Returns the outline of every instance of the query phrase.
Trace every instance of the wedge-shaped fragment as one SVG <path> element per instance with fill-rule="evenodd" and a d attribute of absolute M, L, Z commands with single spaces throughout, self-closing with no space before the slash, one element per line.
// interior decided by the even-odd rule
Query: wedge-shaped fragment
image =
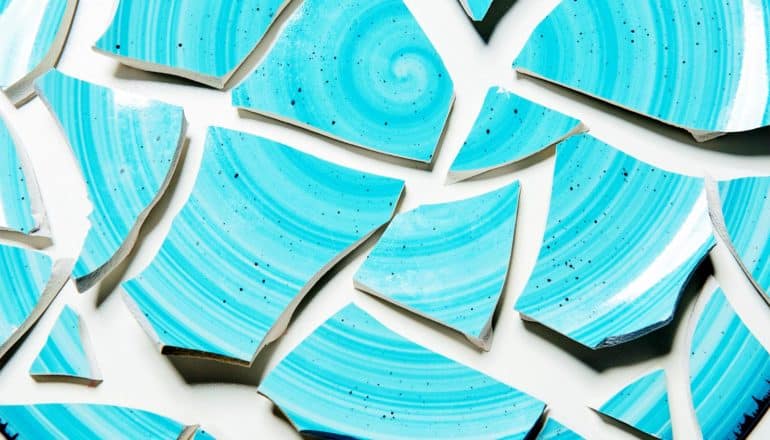
<path fill-rule="evenodd" d="M 602 405 L 597 411 L 601 414 L 611 418 L 652 437 L 663 440 L 671 440 L 673 436 L 666 380 L 665 370 L 657 370 L 635 381 L 624 388 Z"/>
<path fill-rule="evenodd" d="M 690 354 L 690 384 L 695 412 L 705 439 L 729 439 L 746 438 L 765 413 L 770 403 L 770 357 L 764 347 L 759 343 L 732 308 L 722 290 L 717 288 L 709 300 L 695 327 Z"/>
<path fill-rule="evenodd" d="M 585 130 L 583 124 L 578 120 L 533 102 L 501 88 L 493 87 L 488 91 L 482 108 L 469 135 L 450 168 L 449 175 L 450 180 L 457 181 L 465 179 L 517 162 L 537 153 L 550 146 L 558 143 L 570 136 Z"/>
<path fill-rule="evenodd" d="M 82 404 L 49 403 L 29 405 L 0 405 L 0 426 L 7 437 L 13 439 L 57 440 L 64 439 L 95 440 L 107 439 L 134 440 L 159 439 L 168 440 L 198 438 L 197 433 L 204 432 L 196 425 L 187 426 L 169 418 L 141 410 L 116 406 L 95 404 Z"/>
<path fill-rule="evenodd" d="M 511 257 L 519 195 L 519 183 L 516 182 L 501 189 L 468 199 L 442 204 L 422 206 L 412 211 L 396 216 L 366 261 L 356 274 L 354 280 L 356 287 L 458 331 L 476 345 L 488 350 L 492 335 L 492 318 L 504 288 Z"/>
<path fill-rule="evenodd" d="M 391 218 L 404 186 L 403 182 L 338 166 L 266 139 L 220 128 L 210 128 L 201 168 L 190 199 L 174 221 L 168 236 L 152 264 L 136 278 L 124 283 L 128 304 L 164 353 L 201 356 L 249 365 L 260 349 L 283 333 L 294 310 L 307 292 L 323 274 Z"/>
<path fill-rule="evenodd" d="M 542 429 L 537 436 L 535 440 L 584 440 L 583 437 L 553 419 L 548 419 Z"/>
<path fill-rule="evenodd" d="M 115 58 L 122 63 L 139 69 L 176 75 L 221 89 L 237 69 L 258 44 L 289 0 L 120 0 L 112 24 L 93 47 L 98 51 Z"/>
<path fill-rule="evenodd" d="M 545 405 L 537 399 L 409 341 L 384 326 L 357 306 L 350 304 L 316 330 L 281 362 L 264 380 L 258 391 L 272 400 L 301 434 L 328 438 L 500 438 L 523 439 L 533 428 L 544 411 Z"/>
<path fill-rule="evenodd" d="M 125 258 L 132 248 L 142 224 L 167 187 L 178 162 L 185 124 L 183 108 L 113 90 L 70 77 L 52 69 L 35 83 L 38 92 L 63 129 L 82 172 L 93 208 L 90 215 L 91 227 L 73 272 L 79 290 L 84 291 L 96 283 Z"/>
<path fill-rule="evenodd" d="M 256 70 L 233 92 L 232 101 L 235 106 L 294 124 L 352 144 L 380 152 L 425 163 L 431 163 L 445 125 L 453 100 L 453 83 L 441 59 L 402 0 L 306 0 L 299 5 L 268 54 Z"/>
<path fill-rule="evenodd" d="M 579 135 L 557 146 L 553 187 L 544 240 L 534 271 L 516 306 L 524 319 L 536 321 L 588 347 L 596 349 L 624 343 L 664 326 L 671 321 L 681 293 L 691 275 L 715 243 L 709 218 L 703 180 L 676 174 L 646 164 L 588 135 Z"/>
<path fill-rule="evenodd" d="M 475 21 L 482 21 L 485 17 L 491 6 L 494 0 L 460 0 L 462 5 L 469 17 L 470 17 Z"/>
<path fill-rule="evenodd" d="M 739 132 L 770 125 L 770 109 L 768 72 L 770 40 L 770 0 L 727 1 L 719 0 L 701 0 L 695 8 L 691 2 L 680 0 L 644 0 L 617 2 L 602 0 L 564 0 L 535 30 L 513 65 L 520 71 L 550 81 L 689 131 L 699 140 L 706 140 L 728 132 Z"/>
<path fill-rule="evenodd" d="M 39 380 L 62 380 L 91 385 L 96 385 L 102 382 L 102 378 L 92 354 L 86 329 L 81 319 L 74 310 L 67 305 L 59 316 L 45 344 L 30 368 L 30 375 Z"/>

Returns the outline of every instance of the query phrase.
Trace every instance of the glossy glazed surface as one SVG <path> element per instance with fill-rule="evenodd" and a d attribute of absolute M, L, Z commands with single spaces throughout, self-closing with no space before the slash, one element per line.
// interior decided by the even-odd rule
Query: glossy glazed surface
<path fill-rule="evenodd" d="M 475 21 L 479 21 L 483 20 L 487 13 L 493 1 L 494 0 L 460 0 L 469 16 Z"/>
<path fill-rule="evenodd" d="M 536 438 L 536 440 L 583 440 L 583 437 L 574 432 L 560 423 L 553 419 L 548 419 L 540 432 Z"/>
<path fill-rule="evenodd" d="M 74 378 L 96 383 L 101 382 L 100 376 L 94 365 L 92 365 L 86 350 L 85 330 L 82 326 L 80 318 L 72 308 L 65 306 L 53 327 L 45 344 L 30 368 L 30 376 L 57 376 L 63 378 Z"/>
<path fill-rule="evenodd" d="M 635 381 L 624 388 L 602 405 L 598 410 L 601 413 L 653 437 L 664 440 L 671 440 L 673 436 L 665 370 L 657 370 Z"/>
<path fill-rule="evenodd" d="M 24 173 L 17 146 L 4 121 L 0 117 L 0 154 L 2 158 L 0 162 L 1 169 L 0 174 L 0 229 L 16 230 L 25 233 L 35 232 L 39 226 L 33 216 L 30 195 L 27 185 L 28 180 L 32 181 L 35 177 L 29 178 Z"/>

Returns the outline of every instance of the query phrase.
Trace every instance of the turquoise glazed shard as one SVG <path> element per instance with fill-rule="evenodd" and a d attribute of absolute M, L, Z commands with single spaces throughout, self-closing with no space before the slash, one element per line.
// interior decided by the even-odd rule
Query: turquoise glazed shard
<path fill-rule="evenodd" d="M 91 353 L 90 342 L 84 324 L 75 311 L 68 306 L 65 306 L 54 326 L 45 344 L 30 368 L 30 375 L 39 380 L 66 380 L 89 385 L 96 385 L 103 382 L 97 366 Z"/>
<path fill-rule="evenodd" d="M 351 303 L 317 329 L 271 371 L 259 387 L 259 392 L 274 402 L 301 434 L 311 437 L 336 438 L 371 438 L 386 439 L 409 438 L 498 438 L 523 439 L 528 435 L 543 413 L 545 405 L 533 397 L 405 339 L 384 326 L 366 312 Z"/>
<path fill-rule="evenodd" d="M 514 64 L 518 71 L 553 82 L 641 114 L 690 131 L 699 140 L 706 140 L 724 133 L 744 131 L 770 125 L 770 109 L 768 72 L 770 40 L 770 2 L 766 0 L 727 1 L 721 0 L 702 0 L 695 4 L 685 0 L 644 0 L 616 2 L 605 0 L 565 0 L 536 28 Z"/>
<path fill-rule="evenodd" d="M 499 87 L 493 87 L 488 90 L 483 106 L 469 135 L 449 170 L 449 180 L 460 181 L 520 161 L 564 140 L 573 135 L 585 130 L 583 124 L 578 120 L 538 104 Z"/>
<path fill-rule="evenodd" d="M 690 384 L 695 412 L 705 439 L 731 439 L 746 438 L 765 413 L 770 403 L 770 357 L 765 349 L 757 340 L 735 312 L 721 289 L 716 289 L 709 300 L 695 327 L 690 354 Z"/>
<path fill-rule="evenodd" d="M 492 319 L 504 287 L 510 263 L 519 197 L 519 182 L 514 183 L 505 187 L 470 199 L 434 205 L 425 205 L 409 212 L 397 215 L 355 276 L 354 281 L 356 287 L 458 331 L 480 348 L 488 350 L 492 335 Z"/>
<path fill-rule="evenodd" d="M 534 271 L 515 307 L 524 319 L 536 321 L 589 348 L 597 349 L 625 343 L 666 325 L 671 321 L 681 293 L 695 269 L 715 244 L 708 212 L 703 179 L 680 175 L 646 164 L 588 135 L 579 135 L 557 146 L 553 188 L 544 239 Z"/>
<path fill-rule="evenodd" d="M 120 0 L 112 23 L 94 47 L 97 51 L 115 58 L 122 63 L 139 69 L 181 76 L 217 88 L 222 88 L 241 64 L 255 48 L 289 0 Z"/>
<path fill-rule="evenodd" d="M 462 5 L 469 17 L 470 17 L 475 21 L 482 21 L 486 15 L 494 0 L 460 0 Z"/>
<path fill-rule="evenodd" d="M 174 221 L 168 236 L 152 264 L 136 278 L 124 283 L 129 307 L 164 353 L 198 356 L 246 365 L 251 364 L 259 350 L 283 333 L 295 308 L 320 277 L 391 218 L 404 187 L 404 182 L 342 167 L 260 137 L 220 128 L 210 128 L 200 171 L 188 202 Z"/>
<path fill-rule="evenodd" d="M 304 127 L 336 139 L 368 149 L 428 164 L 432 162 L 453 101 L 453 83 L 440 57 L 402 0 L 307 0 L 302 2 L 289 20 L 275 44 L 258 67 L 232 94 L 232 101 L 235 106 Z"/>
<path fill-rule="evenodd" d="M 33 80 L 56 64 L 67 37 L 77 4 L 77 0 L 0 0 L 0 26 L 3 36 L 0 40 L 0 57 L 3 61 L 0 65 L 0 86 L 11 101 L 18 105 L 22 104 L 33 96 Z"/>
<path fill-rule="evenodd" d="M 665 371 L 657 370 L 635 381 L 624 388 L 599 408 L 598 413 L 616 420 L 640 432 L 661 440 L 671 440 L 673 436 Z"/>
<path fill-rule="evenodd" d="M 584 438 L 568 428 L 553 419 L 548 419 L 544 426 L 535 439 L 536 440 L 584 440 Z"/>
<path fill-rule="evenodd" d="M 64 75 L 53 69 L 38 80 L 36 86 L 38 92 L 64 132 L 82 172 L 93 208 L 89 218 L 91 226 L 73 273 L 80 291 L 86 290 L 95 284 L 126 257 L 135 242 L 140 228 L 152 208 L 166 190 L 177 164 L 183 139 L 185 120 L 182 108 L 103 87 Z"/>

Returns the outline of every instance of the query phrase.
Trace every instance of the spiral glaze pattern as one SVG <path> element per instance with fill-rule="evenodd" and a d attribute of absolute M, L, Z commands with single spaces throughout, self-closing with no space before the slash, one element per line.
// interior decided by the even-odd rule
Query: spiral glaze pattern
<path fill-rule="evenodd" d="M 671 440 L 673 436 L 670 411 L 665 372 L 661 369 L 648 374 L 628 385 L 602 405 L 597 411 L 652 437 L 663 440 Z"/>
<path fill-rule="evenodd" d="M 16 144 L 4 121 L 0 118 L 0 154 L 2 158 L 0 176 L 0 229 L 16 230 L 25 233 L 29 233 L 38 229 L 39 225 L 33 216 L 30 195 L 27 185 L 30 180 L 25 174 L 19 155 Z"/>
<path fill-rule="evenodd" d="M 81 319 L 71 307 L 65 306 L 54 325 L 45 344 L 30 368 L 29 375 L 36 376 L 79 379 L 95 384 L 101 382 L 100 375 L 91 363 L 83 339 L 85 333 L 81 323 Z"/>
<path fill-rule="evenodd" d="M 441 59 L 409 11 L 401 0 L 307 0 L 302 3 L 289 20 L 275 44 L 259 66 L 232 94 L 232 102 L 236 106 L 305 127 L 336 139 L 383 153 L 427 163 L 432 161 L 453 101 L 453 84 Z"/>

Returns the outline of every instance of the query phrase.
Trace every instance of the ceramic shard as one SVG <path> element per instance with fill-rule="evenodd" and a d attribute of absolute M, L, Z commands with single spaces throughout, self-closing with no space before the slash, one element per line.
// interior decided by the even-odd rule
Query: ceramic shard
<path fill-rule="evenodd" d="M 288 22 L 272 48 L 260 65 L 232 94 L 233 105 L 315 131 L 335 139 L 376 151 L 428 164 L 432 162 L 453 101 L 453 83 L 440 57 L 402 0 L 308 0 L 301 3 Z"/>
<path fill-rule="evenodd" d="M 425 205 L 409 212 L 397 215 L 353 279 L 356 287 L 460 332 L 476 345 L 488 351 L 492 335 L 492 318 L 504 288 L 511 257 L 519 195 L 519 182 L 514 183 L 505 187 L 470 199 L 434 205 Z"/>
<path fill-rule="evenodd" d="M 94 47 L 97 51 L 115 58 L 122 63 L 139 69 L 175 75 L 221 89 L 257 45 L 289 0 L 120 0 L 112 23 Z"/>
<path fill-rule="evenodd" d="M 657 370 L 635 381 L 624 388 L 602 405 L 597 411 L 601 414 L 616 420 L 640 432 L 660 440 L 671 440 L 673 436 L 668 395 L 666 384 L 666 376 L 664 370 Z"/>
<path fill-rule="evenodd" d="M 462 5 L 469 17 L 470 17 L 475 21 L 482 21 L 485 17 L 491 6 L 494 0 L 460 0 Z"/>
<path fill-rule="evenodd" d="M 64 132 L 84 177 L 93 209 L 89 216 L 91 226 L 73 272 L 79 290 L 84 291 L 98 282 L 128 255 L 147 216 L 167 188 L 178 162 L 182 144 L 185 120 L 182 108 L 113 90 L 64 75 L 53 69 L 36 82 L 38 92 Z"/>
<path fill-rule="evenodd" d="M 210 128 L 200 171 L 188 202 L 172 224 L 171 230 L 152 264 L 136 278 L 124 283 L 127 302 L 136 316 L 160 346 L 163 353 L 200 356 L 246 365 L 251 363 L 261 348 L 282 335 L 294 310 L 307 292 L 323 274 L 391 218 L 403 189 L 404 182 L 338 166 L 263 138 L 220 128 Z"/>
<path fill-rule="evenodd" d="M 453 181 L 463 180 L 522 160 L 539 152 L 552 145 L 556 144 L 573 135 L 585 130 L 583 124 L 578 120 L 546 107 L 540 105 L 499 87 L 489 88 L 481 110 L 469 135 L 449 170 L 449 179 Z"/>
<path fill-rule="evenodd" d="M 543 427 L 537 436 L 535 440 L 584 440 L 584 438 L 560 423 L 553 419 L 548 419 Z"/>
<path fill-rule="evenodd" d="M 770 109 L 768 71 L 770 39 L 770 3 L 766 0 L 725 1 L 703 0 L 694 8 L 690 2 L 681 0 L 641 0 L 616 3 L 603 0 L 564 0 L 536 28 L 514 64 L 518 71 L 556 83 L 641 114 L 690 131 L 701 142 L 725 133 L 744 131 L 770 125 Z"/>
<path fill-rule="evenodd" d="M 681 293 L 692 274 L 715 243 L 709 218 L 703 180 L 676 174 L 644 163 L 588 135 L 579 135 L 571 138 L 557 146 L 553 188 L 545 234 L 536 266 L 516 306 L 524 319 L 536 321 L 587 347 L 596 349 L 625 343 L 666 325 L 671 321 Z"/>
<path fill-rule="evenodd" d="M 33 80 L 56 64 L 67 37 L 77 4 L 77 0 L 0 0 L 0 27 L 3 31 L 3 37 L 0 41 L 0 57 L 3 61 L 0 65 L 0 86 L 11 101 L 19 106 L 33 96 Z"/>
<path fill-rule="evenodd" d="M 533 397 L 405 339 L 384 326 L 357 306 L 350 304 L 317 329 L 271 371 L 259 387 L 259 392 L 273 401 L 302 435 L 330 438 L 465 438 L 469 437 L 522 439 L 529 434 L 543 413 L 545 405 Z"/>
<path fill-rule="evenodd" d="M 45 344 L 32 365 L 29 372 L 35 379 L 44 380 L 63 380 L 95 386 L 102 382 L 102 378 L 90 348 L 90 343 L 84 323 L 74 310 L 67 305 L 59 316 Z"/>
<path fill-rule="evenodd" d="M 765 413 L 770 403 L 770 357 L 765 349 L 753 335 L 733 309 L 721 289 L 715 289 L 699 319 L 694 331 L 690 353 L 690 384 L 695 412 L 703 434 L 703 438 L 735 439 L 746 438 Z"/>

